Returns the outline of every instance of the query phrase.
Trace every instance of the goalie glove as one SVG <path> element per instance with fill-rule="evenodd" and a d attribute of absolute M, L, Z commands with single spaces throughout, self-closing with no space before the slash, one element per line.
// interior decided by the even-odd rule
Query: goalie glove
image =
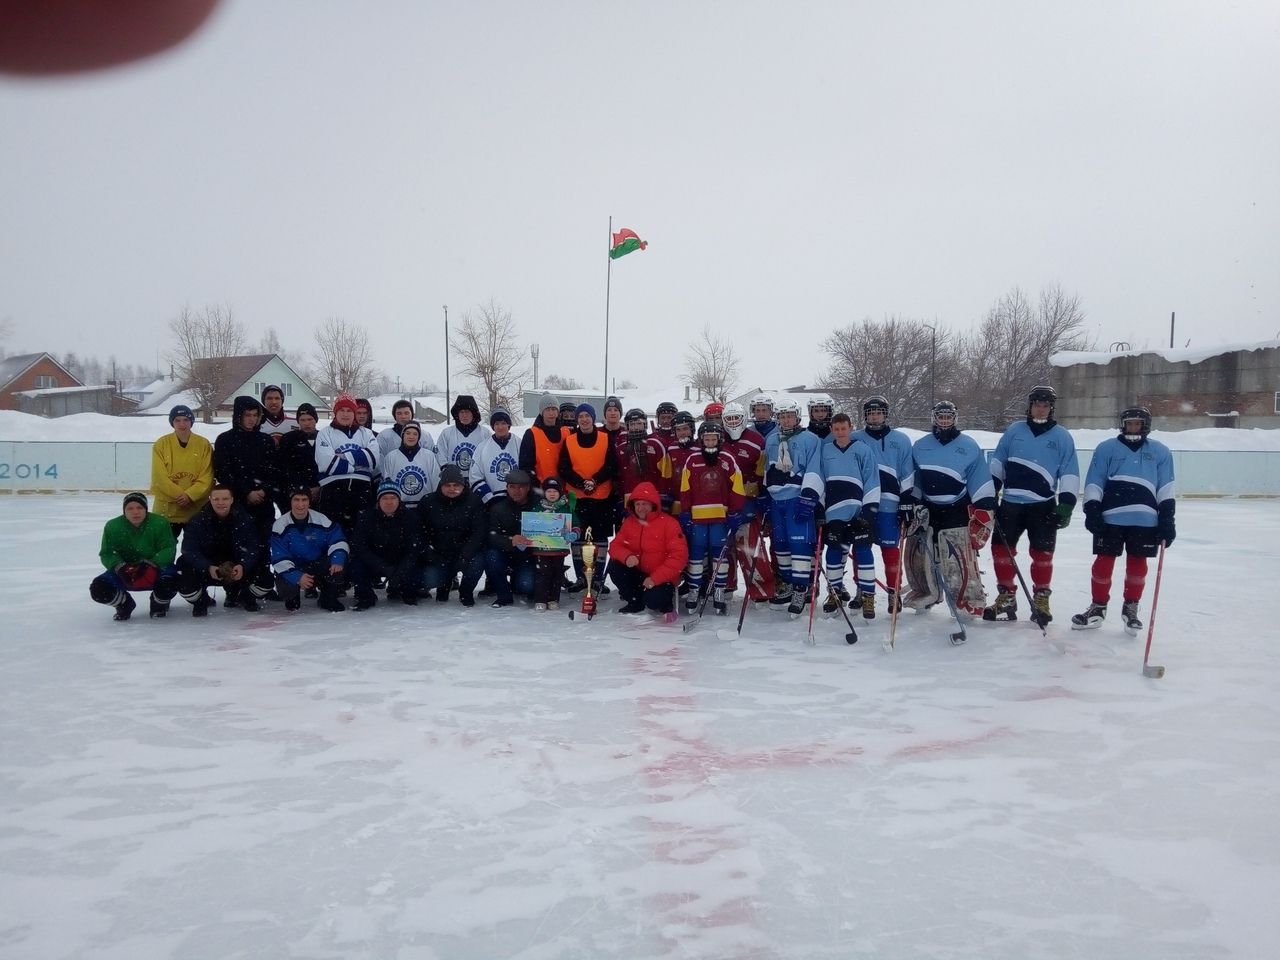
<path fill-rule="evenodd" d="M 987 510 L 979 509 L 969 506 L 969 512 L 970 518 L 968 526 L 970 543 L 974 551 L 980 551 L 986 545 L 990 538 L 994 520 L 992 513 Z"/>

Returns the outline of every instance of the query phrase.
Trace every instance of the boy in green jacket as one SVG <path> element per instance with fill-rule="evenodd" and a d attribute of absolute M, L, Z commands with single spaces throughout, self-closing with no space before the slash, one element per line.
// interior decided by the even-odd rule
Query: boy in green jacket
<path fill-rule="evenodd" d="M 99 557 L 106 570 L 90 583 L 90 596 L 94 601 L 116 607 L 115 621 L 129 620 L 136 604 L 128 591 L 150 590 L 150 617 L 164 617 L 176 592 L 176 541 L 169 522 L 165 518 L 149 512 L 146 495 L 133 491 L 124 497 L 122 515 L 112 518 L 104 526 Z"/>

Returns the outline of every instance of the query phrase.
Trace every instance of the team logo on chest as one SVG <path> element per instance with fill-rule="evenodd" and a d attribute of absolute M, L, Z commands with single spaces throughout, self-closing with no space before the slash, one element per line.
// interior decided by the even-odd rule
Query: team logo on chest
<path fill-rule="evenodd" d="M 466 473 L 472 465 L 476 448 L 473 443 L 463 443 L 458 445 L 455 450 L 453 458 L 455 463 Z"/>

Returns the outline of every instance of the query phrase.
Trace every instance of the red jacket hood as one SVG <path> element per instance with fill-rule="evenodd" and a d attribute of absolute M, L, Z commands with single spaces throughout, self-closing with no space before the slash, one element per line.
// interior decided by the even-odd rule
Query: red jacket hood
<path fill-rule="evenodd" d="M 661 509 L 661 499 L 653 483 L 648 481 L 643 481 L 635 487 L 631 494 L 631 503 L 633 504 L 638 500 L 643 500 L 652 504 L 655 509 Z"/>

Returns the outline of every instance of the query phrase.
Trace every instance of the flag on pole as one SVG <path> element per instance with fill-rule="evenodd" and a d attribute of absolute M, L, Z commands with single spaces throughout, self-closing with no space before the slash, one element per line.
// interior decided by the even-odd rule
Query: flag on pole
<path fill-rule="evenodd" d="M 612 234 L 612 246 L 609 252 L 610 259 L 617 259 L 636 250 L 644 250 L 647 246 L 647 242 L 640 239 L 634 231 L 628 228 L 623 228 Z"/>

